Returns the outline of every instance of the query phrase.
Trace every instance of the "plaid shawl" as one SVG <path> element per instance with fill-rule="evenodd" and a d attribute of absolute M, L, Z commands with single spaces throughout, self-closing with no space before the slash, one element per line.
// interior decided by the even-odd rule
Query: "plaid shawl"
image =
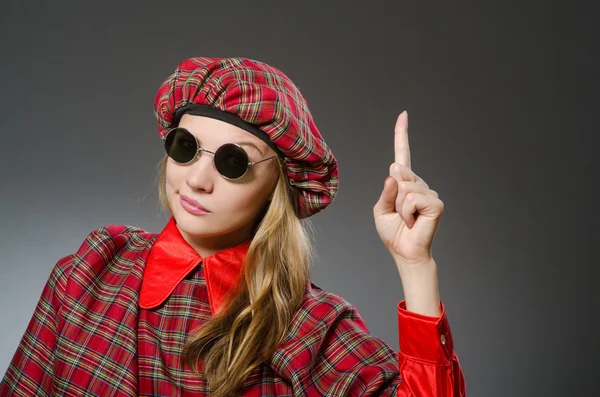
<path fill-rule="evenodd" d="M 210 388 L 203 377 L 196 377 L 176 359 L 191 326 L 175 333 L 161 333 L 166 324 L 182 324 L 161 314 L 160 310 L 170 311 L 181 317 L 196 315 L 197 322 L 211 314 L 202 265 L 178 285 L 163 307 L 153 311 L 139 308 L 139 300 L 145 264 L 157 235 L 129 225 L 112 225 L 99 228 L 88 235 L 76 253 L 60 259 L 54 267 L 30 322 L 0 386 L 0 396 L 132 396 L 143 395 L 210 396 Z M 464 378 L 454 349 L 448 321 L 443 306 L 441 318 L 433 318 L 406 311 L 404 300 L 398 304 L 398 321 L 401 352 L 397 353 L 381 340 L 369 334 L 366 325 L 354 307 L 342 298 L 324 291 L 309 281 L 301 307 L 291 322 L 286 338 L 270 359 L 250 376 L 242 391 L 245 396 L 465 396 Z M 149 365 L 154 367 L 152 378 L 147 374 Z"/>

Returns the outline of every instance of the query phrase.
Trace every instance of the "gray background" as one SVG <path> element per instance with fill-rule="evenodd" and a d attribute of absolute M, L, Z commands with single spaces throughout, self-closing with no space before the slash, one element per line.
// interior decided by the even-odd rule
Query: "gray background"
<path fill-rule="evenodd" d="M 3 1 L 0 6 L 2 142 L 0 206 L 0 375 L 5 371 L 33 311 L 42 288 L 56 260 L 76 250 L 89 232 L 103 224 L 131 224 L 159 233 L 168 218 L 158 210 L 155 177 L 162 150 L 151 108 L 157 88 L 182 59 L 193 56 L 243 56 L 261 60 L 281 69 L 301 88 L 318 126 L 340 163 L 340 188 L 333 205 L 314 217 L 319 257 L 311 277 L 320 286 L 345 298 L 356 306 L 374 334 L 398 349 L 396 305 L 403 296 L 398 272 L 374 229 L 372 208 L 378 198 L 393 157 L 393 128 L 398 113 L 407 108 L 413 170 L 438 192 L 446 208 L 435 239 L 433 254 L 439 269 L 440 295 L 446 307 L 470 396 L 530 396 L 591 395 L 600 385 L 595 358 L 599 352 L 597 273 L 591 244 L 598 241 L 597 166 L 592 163 L 592 135 L 597 132 L 598 87 L 594 57 L 598 35 L 591 6 L 582 3 L 516 2 L 479 2 L 464 2 L 278 2 L 99 2 L 95 4 Z"/>

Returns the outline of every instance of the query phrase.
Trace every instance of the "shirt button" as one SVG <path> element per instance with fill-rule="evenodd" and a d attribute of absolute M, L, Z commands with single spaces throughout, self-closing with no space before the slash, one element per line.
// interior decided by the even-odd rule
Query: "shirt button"
<path fill-rule="evenodd" d="M 445 345 L 446 341 L 445 335 L 441 335 L 441 339 L 440 337 L 442 345 Z"/>

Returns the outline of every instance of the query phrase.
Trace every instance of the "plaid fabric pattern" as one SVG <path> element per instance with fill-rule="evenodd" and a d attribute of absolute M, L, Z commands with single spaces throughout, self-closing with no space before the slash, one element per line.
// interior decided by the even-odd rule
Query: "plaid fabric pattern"
<path fill-rule="evenodd" d="M 307 217 L 322 210 L 333 201 L 338 189 L 338 170 L 337 161 L 315 124 L 306 102 L 299 90 L 283 72 L 262 62 L 245 58 L 223 58 L 193 57 L 185 60 L 178 65 L 175 71 L 162 83 L 155 97 L 154 112 L 158 125 L 159 136 L 164 137 L 171 126 L 176 110 L 188 104 L 197 104 L 208 105 L 236 115 L 246 122 L 254 125 L 266 133 L 271 141 L 283 152 L 290 183 L 302 193 L 300 196 L 301 218 Z"/>
<path fill-rule="evenodd" d="M 156 236 L 134 226 L 114 225 L 100 228 L 89 234 L 77 252 L 60 259 L 54 267 L 31 320 L 0 386 L 0 396 L 209 396 L 210 388 L 203 376 L 196 377 L 179 359 L 183 345 L 194 328 L 209 319 L 211 314 L 202 263 L 193 269 L 159 308 L 151 310 L 140 309 L 138 300 L 144 265 Z M 403 302 L 398 305 L 401 351 L 399 355 L 381 340 L 369 334 L 365 323 L 352 305 L 340 297 L 322 290 L 309 281 L 302 305 L 291 322 L 286 338 L 267 363 L 263 363 L 248 379 L 241 392 L 247 396 L 465 396 L 465 385 L 445 313 L 438 319 L 406 312 Z M 440 335 L 446 336 L 445 345 L 439 342 Z"/>

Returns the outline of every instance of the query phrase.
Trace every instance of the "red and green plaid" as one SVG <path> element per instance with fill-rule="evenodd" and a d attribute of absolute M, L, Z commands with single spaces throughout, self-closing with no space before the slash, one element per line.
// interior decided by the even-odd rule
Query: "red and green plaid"
<path fill-rule="evenodd" d="M 141 309 L 138 304 L 144 266 L 157 235 L 129 225 L 112 225 L 100 228 L 89 234 L 77 252 L 60 259 L 55 265 L 30 322 L 0 385 L 0 396 L 210 396 L 210 389 L 205 378 L 196 376 L 181 361 L 181 349 L 194 328 L 209 320 L 211 313 L 202 262 L 179 284 L 163 305 L 151 310 Z M 342 298 L 327 292 L 309 282 L 300 308 L 291 322 L 286 338 L 269 360 L 256 369 L 240 392 L 247 396 L 465 396 L 465 385 L 443 304 L 440 319 L 407 312 L 403 300 L 398 306 L 400 353 L 396 352 L 380 339 L 370 335 L 366 325 L 354 307 Z"/>
<path fill-rule="evenodd" d="M 182 61 L 175 70 L 161 85 L 155 97 L 154 112 L 158 125 L 158 132 L 161 137 L 165 136 L 172 123 L 176 110 L 188 104 L 207 105 L 238 116 L 244 121 L 257 127 L 265 133 L 284 155 L 284 160 L 287 167 L 289 182 L 302 193 L 299 198 L 301 211 L 297 216 L 304 218 L 319 212 L 332 202 L 338 189 L 338 168 L 337 161 L 315 124 L 306 102 L 298 88 L 284 73 L 276 68 L 259 61 L 240 57 L 226 58 L 193 57 Z"/>

